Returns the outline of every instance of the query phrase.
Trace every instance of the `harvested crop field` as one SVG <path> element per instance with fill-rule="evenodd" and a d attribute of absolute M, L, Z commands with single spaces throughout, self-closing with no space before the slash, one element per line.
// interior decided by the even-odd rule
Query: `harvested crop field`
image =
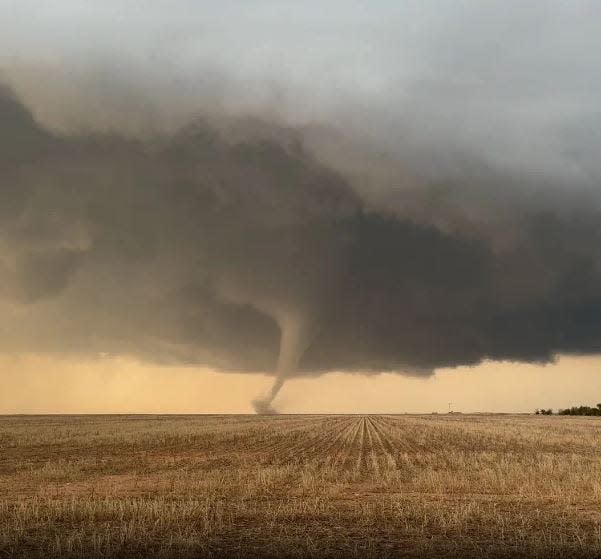
<path fill-rule="evenodd" d="M 0 417 L 0 557 L 542 557 L 589 557 L 601 555 L 601 419 L 565 417 L 436 415 L 426 416 L 281 416 L 30 416 Z"/>

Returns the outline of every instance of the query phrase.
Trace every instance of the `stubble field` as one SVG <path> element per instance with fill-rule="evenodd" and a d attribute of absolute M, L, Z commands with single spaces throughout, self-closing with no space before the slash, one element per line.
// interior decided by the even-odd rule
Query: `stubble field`
<path fill-rule="evenodd" d="M 550 557 L 601 557 L 601 420 L 590 418 L 515 416 L 385 416 L 38 416 L 0 417 L 0 557 Z"/>

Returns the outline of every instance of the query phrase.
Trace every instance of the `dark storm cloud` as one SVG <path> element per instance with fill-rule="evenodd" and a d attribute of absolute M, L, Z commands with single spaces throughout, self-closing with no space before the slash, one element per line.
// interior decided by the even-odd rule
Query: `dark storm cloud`
<path fill-rule="evenodd" d="M 466 184 L 479 177 L 482 186 L 477 193 L 454 183 L 425 185 L 405 194 L 419 219 L 369 207 L 344 176 L 323 166 L 303 148 L 302 133 L 257 122 L 231 123 L 227 132 L 198 121 L 172 136 L 146 142 L 103 134 L 58 136 L 37 125 L 23 105 L 5 90 L 1 95 L 0 110 L 8 125 L 0 130 L 0 143 L 3 147 L 1 245 L 3 297 L 12 310 L 3 314 L 1 344 L 3 351 L 44 351 L 88 354 L 105 353 L 126 354 L 153 361 L 203 364 L 225 369 L 280 370 L 281 376 L 332 370 L 428 372 L 437 367 L 476 363 L 484 358 L 547 361 L 558 352 L 597 352 L 601 346 L 601 236 L 598 205 L 568 201 L 583 195 L 563 190 L 555 208 L 550 200 L 544 212 L 523 202 L 513 189 L 536 189 L 522 178 L 497 175 L 466 177 Z M 478 219 L 497 208 L 496 182 L 504 181 L 506 195 L 494 220 Z M 470 216 L 470 203 L 483 210 Z"/>

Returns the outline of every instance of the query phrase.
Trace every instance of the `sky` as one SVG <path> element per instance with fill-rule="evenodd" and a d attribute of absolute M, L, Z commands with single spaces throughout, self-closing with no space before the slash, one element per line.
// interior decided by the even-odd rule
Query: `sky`
<path fill-rule="evenodd" d="M 557 363 L 544 366 L 519 363 L 485 363 L 475 367 L 463 367 L 438 371 L 435 376 L 424 378 L 385 373 L 374 376 L 343 373 L 331 373 L 315 378 L 297 378 L 288 381 L 278 396 L 277 407 L 283 413 L 445 413 L 449 411 L 462 412 L 530 413 L 541 408 L 557 410 L 575 405 L 596 405 L 601 388 L 600 361 L 597 357 L 562 357 Z M 3 389 L 0 395 L 0 414 L 71 413 L 143 413 L 152 414 L 255 413 L 249 397 L 269 391 L 272 379 L 266 374 L 224 373 L 204 368 L 155 366 L 123 359 L 107 359 L 91 361 L 57 360 L 29 355 L 1 359 Z"/>
<path fill-rule="evenodd" d="M 465 411 L 520 411 L 593 402 L 601 350 L 601 73 L 598 2 L 332 1 L 326 10 L 316 1 L 134 2 L 67 0 L 60 4 L 0 0 L 0 370 L 0 412 L 142 412 L 445 411 L 450 401 Z"/>

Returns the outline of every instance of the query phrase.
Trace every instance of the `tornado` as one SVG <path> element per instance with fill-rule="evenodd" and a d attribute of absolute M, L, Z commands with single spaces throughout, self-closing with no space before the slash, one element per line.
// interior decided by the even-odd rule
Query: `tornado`
<path fill-rule="evenodd" d="M 275 414 L 279 412 L 273 407 L 273 402 L 283 386 L 287 378 L 297 370 L 300 359 L 310 343 L 311 338 L 310 333 L 309 321 L 295 316 L 287 316 L 278 322 L 281 332 L 279 353 L 276 368 L 276 375 L 273 384 L 265 396 L 257 398 L 253 401 L 253 406 L 257 414 Z"/>

